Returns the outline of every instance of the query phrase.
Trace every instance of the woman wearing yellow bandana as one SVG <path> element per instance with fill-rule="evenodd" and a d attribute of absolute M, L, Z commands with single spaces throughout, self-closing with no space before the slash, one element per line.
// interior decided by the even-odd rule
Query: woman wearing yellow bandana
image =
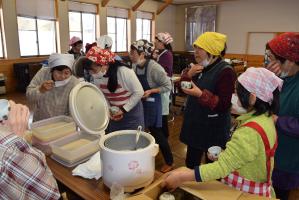
<path fill-rule="evenodd" d="M 180 140 L 187 145 L 186 166 L 192 169 L 196 166 L 200 165 L 201 158 L 205 153 L 209 147 L 217 145 L 224 148 L 229 136 L 230 124 L 230 109 L 232 93 L 234 92 L 234 83 L 236 79 L 236 76 L 231 66 L 223 60 L 226 48 L 226 36 L 222 34 L 214 32 L 206 32 L 199 36 L 193 44 L 194 48 L 194 56 L 197 64 L 191 64 L 191 68 L 182 77 L 182 81 L 187 80 L 192 81 L 192 89 L 183 89 L 184 93 L 188 94 L 184 120 L 181 131 Z"/>

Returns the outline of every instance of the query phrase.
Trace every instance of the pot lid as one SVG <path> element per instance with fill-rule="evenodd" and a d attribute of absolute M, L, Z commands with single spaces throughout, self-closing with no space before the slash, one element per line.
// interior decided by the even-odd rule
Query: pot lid
<path fill-rule="evenodd" d="M 109 121 L 109 111 L 108 104 L 102 92 L 94 85 L 90 83 L 86 82 L 81 82 L 75 86 L 72 90 L 69 97 L 69 104 L 70 112 L 74 120 L 79 127 L 84 131 L 91 134 L 101 135 L 105 134 L 104 130 L 107 128 Z"/>

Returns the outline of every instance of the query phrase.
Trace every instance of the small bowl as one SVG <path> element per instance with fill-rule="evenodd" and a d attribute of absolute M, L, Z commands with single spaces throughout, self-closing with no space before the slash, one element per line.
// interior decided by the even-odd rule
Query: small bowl
<path fill-rule="evenodd" d="M 112 114 L 113 115 L 114 115 L 120 111 L 120 108 L 116 106 L 112 106 L 111 108 L 110 106 L 110 110 Z"/>
<path fill-rule="evenodd" d="M 213 146 L 208 149 L 208 152 L 213 158 L 217 159 L 222 150 L 222 148 L 218 146 Z"/>
<path fill-rule="evenodd" d="M 181 87 L 185 89 L 191 89 L 192 87 L 192 83 L 187 81 L 182 81 L 181 83 Z"/>

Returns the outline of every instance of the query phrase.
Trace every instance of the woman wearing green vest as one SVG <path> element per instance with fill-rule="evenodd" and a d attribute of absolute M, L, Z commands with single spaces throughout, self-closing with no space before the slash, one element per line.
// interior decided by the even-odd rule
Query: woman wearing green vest
<path fill-rule="evenodd" d="M 179 186 L 182 182 L 195 180 L 199 182 L 220 179 L 226 184 L 241 191 L 267 197 L 274 197 L 275 194 L 271 186 L 271 176 L 274 165 L 274 155 L 277 144 L 277 136 L 274 122 L 272 117 L 274 113 L 278 112 L 279 104 L 279 90 L 281 89 L 283 81 L 270 71 L 264 68 L 255 68 L 251 67 L 238 77 L 236 85 L 236 94 L 234 94 L 235 102 L 232 99 L 233 109 L 241 115 L 237 118 L 239 125 L 233 134 L 231 139 L 226 145 L 225 150 L 220 153 L 217 161 L 211 163 L 198 166 L 193 169 L 177 170 L 171 172 L 165 177 L 163 185 L 170 189 L 173 189 Z"/>
<path fill-rule="evenodd" d="M 272 179 L 277 197 L 283 200 L 287 200 L 291 191 L 299 188 L 299 33 L 284 33 L 271 40 L 267 45 L 266 55 L 270 62 L 267 67 L 270 70 L 274 72 L 284 80 L 284 82 L 280 96 L 280 111 L 274 118 L 276 122 L 276 126 L 278 133 L 279 143 L 275 157 L 275 166 Z"/>

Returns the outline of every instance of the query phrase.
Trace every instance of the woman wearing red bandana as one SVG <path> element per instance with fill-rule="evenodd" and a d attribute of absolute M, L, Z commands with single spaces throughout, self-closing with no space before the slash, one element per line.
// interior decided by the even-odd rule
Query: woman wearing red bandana
<path fill-rule="evenodd" d="M 103 92 L 111 107 L 118 108 L 116 112 L 111 112 L 110 122 L 106 132 L 111 132 L 119 130 L 135 130 L 139 126 L 144 127 L 144 121 L 143 108 L 141 103 L 141 99 L 144 93 L 141 85 L 134 71 L 124 64 L 119 61 L 115 60 L 115 54 L 108 50 L 97 47 L 92 47 L 88 52 L 86 56 L 87 58 L 84 63 L 85 79 L 88 81 L 93 83 Z"/>
<path fill-rule="evenodd" d="M 277 194 L 277 197 L 283 200 L 290 199 L 292 198 L 288 196 L 292 194 L 289 192 L 299 188 L 299 33 L 284 33 L 271 40 L 267 45 L 266 58 L 268 58 L 269 64 L 265 67 L 274 72 L 284 80 L 284 82 L 280 96 L 280 109 L 278 114 L 273 118 L 276 122 L 276 127 L 278 132 L 279 144 L 275 156 L 275 166 L 272 178 L 274 187 Z"/>

